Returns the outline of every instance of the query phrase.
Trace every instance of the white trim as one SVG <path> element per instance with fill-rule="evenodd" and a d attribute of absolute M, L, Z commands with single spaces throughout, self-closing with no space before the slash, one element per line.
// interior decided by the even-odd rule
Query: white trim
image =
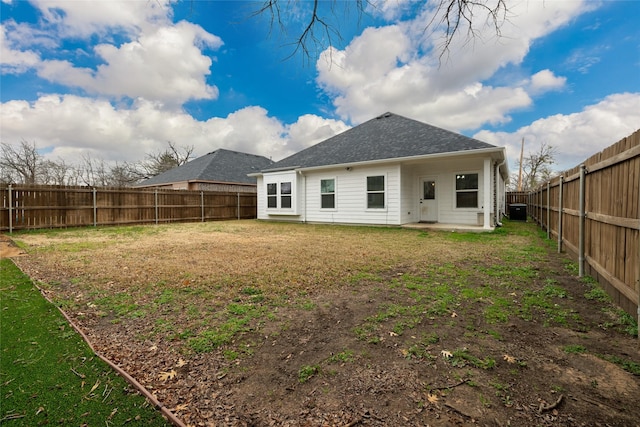
<path fill-rule="evenodd" d="M 505 159 L 505 149 L 502 147 L 490 148 L 460 151 L 440 153 L 423 155 L 381 159 L 347 163 L 334 164 L 305 167 L 293 166 L 286 169 L 291 171 L 295 170 L 304 171 L 313 171 L 331 168 L 339 168 L 368 166 L 372 166 L 387 163 L 398 163 L 410 161 L 414 161 L 418 162 L 424 160 L 436 159 L 445 157 L 470 156 L 475 156 L 481 154 L 493 153 L 493 152 L 502 154 L 502 157 L 498 156 L 496 158 Z M 260 173 L 268 174 L 274 172 L 272 171 L 266 170 Z"/>
<path fill-rule="evenodd" d="M 462 211 L 467 210 L 473 210 L 477 211 L 480 207 L 480 184 L 481 172 L 478 170 L 469 170 L 465 171 L 457 171 L 453 172 L 453 209 Z M 457 175 L 468 175 L 470 174 L 474 174 L 478 175 L 478 185 L 477 189 L 457 190 Z M 474 207 L 457 207 L 457 196 L 458 192 L 471 192 L 474 191 L 477 193 L 477 205 Z"/>
<path fill-rule="evenodd" d="M 365 197 L 364 201 L 365 205 L 364 207 L 365 211 L 370 212 L 384 212 L 388 210 L 388 180 L 387 173 L 377 174 L 365 174 L 364 179 L 364 189 Z M 368 205 L 368 197 L 369 193 L 368 186 L 368 178 L 373 177 L 378 177 L 381 176 L 384 178 L 384 187 L 383 191 L 370 192 L 375 194 L 383 193 L 383 207 L 379 208 L 374 207 L 370 208 Z"/>
<path fill-rule="evenodd" d="M 331 177 L 319 178 L 320 187 L 319 196 L 319 202 L 320 210 L 324 212 L 330 212 L 338 210 L 338 181 L 336 176 Z M 334 198 L 334 208 L 322 208 L 322 198 L 323 194 L 333 194 Z M 322 193 L 322 180 L 334 180 L 334 189 L 333 193 Z"/>

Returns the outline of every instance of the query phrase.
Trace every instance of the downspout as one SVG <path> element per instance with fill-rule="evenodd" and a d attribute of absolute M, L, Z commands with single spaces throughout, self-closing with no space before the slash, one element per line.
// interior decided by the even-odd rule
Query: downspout
<path fill-rule="evenodd" d="M 307 199 L 306 201 L 307 187 L 306 176 L 301 170 L 297 170 L 298 174 L 302 177 L 303 183 L 302 187 L 303 191 L 303 195 L 302 200 L 304 204 L 303 209 L 303 215 L 302 222 L 305 223 L 307 222 Z"/>

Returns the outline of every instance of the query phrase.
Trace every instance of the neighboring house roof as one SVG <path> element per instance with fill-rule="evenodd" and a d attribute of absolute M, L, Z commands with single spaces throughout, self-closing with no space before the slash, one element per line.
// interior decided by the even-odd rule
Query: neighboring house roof
<path fill-rule="evenodd" d="M 262 172 L 353 163 L 420 156 L 483 149 L 500 149 L 493 145 L 392 113 L 388 112 L 288 157 L 265 168 Z"/>
<path fill-rule="evenodd" d="M 137 186 L 151 186 L 167 184 L 176 182 L 195 181 L 256 184 L 256 179 L 246 175 L 270 167 L 273 161 L 263 156 L 255 155 L 223 149 L 219 149 L 212 152 L 142 182 Z"/>

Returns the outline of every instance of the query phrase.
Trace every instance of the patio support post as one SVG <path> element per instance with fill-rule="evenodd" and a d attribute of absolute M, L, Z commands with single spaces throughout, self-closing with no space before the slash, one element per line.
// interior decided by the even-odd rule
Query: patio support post
<path fill-rule="evenodd" d="M 491 207 L 491 160 L 488 158 L 484 160 L 483 199 L 483 229 L 490 229 L 491 227 L 490 223 Z"/>

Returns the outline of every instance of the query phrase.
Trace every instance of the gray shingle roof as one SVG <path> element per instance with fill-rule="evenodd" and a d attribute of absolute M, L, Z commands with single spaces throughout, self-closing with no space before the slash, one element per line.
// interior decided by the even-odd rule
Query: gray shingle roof
<path fill-rule="evenodd" d="M 271 165 L 262 171 L 277 170 L 285 170 L 289 168 L 302 168 L 400 158 L 480 149 L 497 148 L 493 145 L 392 113 L 386 113 L 380 116 L 370 120 Z"/>
<path fill-rule="evenodd" d="M 158 185 L 184 181 L 208 181 L 230 183 L 241 183 L 256 184 L 256 177 L 248 177 L 247 174 L 258 172 L 273 165 L 273 161 L 265 157 L 223 149 L 219 149 L 142 182 L 140 186 Z"/>

